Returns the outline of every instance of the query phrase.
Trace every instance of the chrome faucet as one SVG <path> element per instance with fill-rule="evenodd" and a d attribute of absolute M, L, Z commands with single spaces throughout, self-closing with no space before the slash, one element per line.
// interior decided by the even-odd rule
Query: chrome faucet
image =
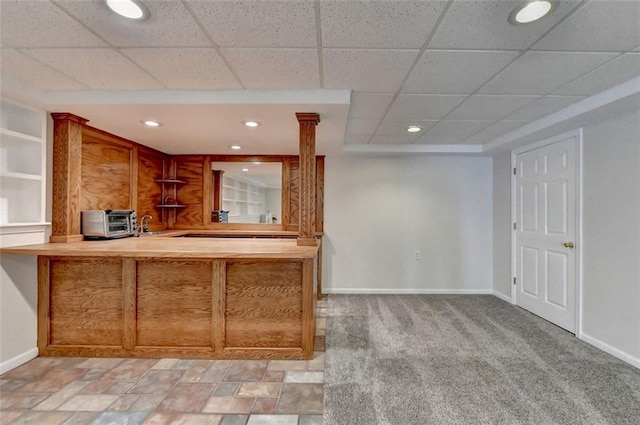
<path fill-rule="evenodd" d="M 144 215 L 141 219 L 140 232 L 143 233 L 148 233 L 149 231 L 149 222 L 153 217 L 150 215 Z"/>

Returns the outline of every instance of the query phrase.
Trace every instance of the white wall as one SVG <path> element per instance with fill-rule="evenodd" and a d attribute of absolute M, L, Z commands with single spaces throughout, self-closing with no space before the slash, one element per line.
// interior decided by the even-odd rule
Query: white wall
<path fill-rule="evenodd" d="M 583 337 L 596 345 L 600 343 L 634 358 L 636 366 L 640 367 L 640 109 L 622 116 L 584 128 L 583 180 Z M 600 347 L 608 351 L 606 346 Z"/>
<path fill-rule="evenodd" d="M 325 236 L 323 242 L 323 288 L 330 292 L 385 292 L 396 293 L 461 292 L 478 293 L 491 291 L 492 238 L 492 177 L 491 158 L 475 157 L 449 157 L 407 156 L 382 158 L 381 157 L 326 157 L 325 188 Z M 414 259 L 415 250 L 420 250 L 420 260 Z"/>
<path fill-rule="evenodd" d="M 583 256 L 582 317 L 581 338 L 614 355 L 640 367 L 640 110 L 633 110 L 613 118 L 591 124 L 583 128 L 583 197 L 582 250 Z M 510 290 L 504 282 L 505 278 L 510 277 L 510 188 L 510 157 L 508 152 L 494 157 L 493 166 L 493 234 L 494 240 L 493 289 L 498 294 L 510 295 Z"/>
<path fill-rule="evenodd" d="M 35 256 L 0 255 L 0 373 L 3 373 L 37 356 L 37 261 Z M 25 233 L 8 233 L 17 230 L 13 229 L 0 229 L 0 246 L 5 247 L 38 243 L 44 243 L 45 232 L 42 228 L 38 231 L 25 229 Z"/>
<path fill-rule="evenodd" d="M 265 189 L 265 202 L 266 210 L 271 212 L 272 217 L 277 218 L 277 223 L 281 223 L 282 221 L 281 205 L 282 201 L 282 188 L 277 188 L 275 189 Z"/>
<path fill-rule="evenodd" d="M 512 273 L 511 270 L 511 239 L 512 225 L 511 212 L 511 178 L 512 172 L 510 152 L 506 152 L 493 158 L 493 288 L 496 295 L 506 300 L 511 300 Z"/>

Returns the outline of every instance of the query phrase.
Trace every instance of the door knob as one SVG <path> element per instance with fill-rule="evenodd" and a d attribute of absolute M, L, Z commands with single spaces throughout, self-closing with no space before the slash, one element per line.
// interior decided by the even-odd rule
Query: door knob
<path fill-rule="evenodd" d="M 574 243 L 572 242 L 563 242 L 563 246 L 566 248 L 574 248 Z"/>

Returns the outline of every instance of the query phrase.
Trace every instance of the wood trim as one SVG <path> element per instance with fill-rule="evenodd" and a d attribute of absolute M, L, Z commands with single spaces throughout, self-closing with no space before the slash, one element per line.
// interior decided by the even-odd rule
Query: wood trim
<path fill-rule="evenodd" d="M 51 336 L 50 317 L 50 289 L 51 285 L 50 278 L 50 257 L 38 256 L 38 322 L 37 320 L 38 332 L 37 343 L 39 354 L 42 355 L 49 345 Z"/>
<path fill-rule="evenodd" d="M 218 211 L 222 209 L 223 180 L 224 170 L 212 170 L 213 176 L 213 199 L 212 210 Z"/>
<path fill-rule="evenodd" d="M 315 339 L 315 314 L 314 283 L 315 278 L 314 267 L 314 259 L 303 259 L 302 280 L 302 350 L 306 359 L 312 359 Z"/>
<path fill-rule="evenodd" d="M 316 193 L 315 216 L 315 232 L 323 232 L 324 220 L 324 160 L 325 160 L 324 156 L 316 156 Z"/>
<path fill-rule="evenodd" d="M 130 152 L 130 204 L 129 208 L 137 211 L 138 201 L 138 178 L 139 150 L 137 145 L 134 145 Z"/>
<path fill-rule="evenodd" d="M 79 242 L 84 240 L 84 239 L 83 235 L 79 234 L 81 235 L 61 236 L 53 236 L 53 234 L 50 238 L 50 242 L 53 243 L 64 243 Z"/>
<path fill-rule="evenodd" d="M 137 264 L 135 259 L 129 258 L 124 258 L 122 262 L 123 294 L 123 326 L 122 347 L 127 350 L 134 349 L 136 345 L 137 325 Z"/>
<path fill-rule="evenodd" d="M 203 159 L 203 198 L 202 202 L 203 214 L 203 220 L 205 225 L 211 224 L 211 220 L 213 200 L 213 181 L 211 159 L 206 155 Z"/>
<path fill-rule="evenodd" d="M 80 235 L 80 202 L 81 180 L 82 136 L 82 128 L 88 120 L 68 113 L 51 113 L 54 122 L 53 139 L 52 207 L 52 236 L 49 242 L 67 242 L 61 237 L 76 236 Z"/>
<path fill-rule="evenodd" d="M 169 358 L 212 359 L 244 359 L 248 360 L 263 359 L 294 360 L 308 360 L 312 358 L 313 352 L 310 357 L 306 356 L 301 348 L 239 348 L 227 347 L 223 350 L 214 352 L 210 347 L 191 347 L 187 348 L 167 347 L 143 347 L 139 346 L 130 351 L 117 346 L 94 346 L 72 345 L 50 345 L 39 354 L 43 356 L 106 357 L 139 358 Z"/>
<path fill-rule="evenodd" d="M 282 215 L 281 224 L 283 230 L 290 230 L 289 228 L 291 220 L 290 216 L 291 192 L 290 184 L 291 178 L 291 158 L 284 158 L 282 165 L 282 190 L 281 209 Z"/>
<path fill-rule="evenodd" d="M 323 250 L 322 237 L 319 237 L 318 240 L 319 249 L 318 247 L 317 266 L 317 298 L 319 301 L 322 297 L 322 256 Z"/>
<path fill-rule="evenodd" d="M 299 138 L 300 168 L 300 185 L 299 208 L 300 213 L 299 226 L 299 233 L 298 244 L 308 246 L 316 242 L 314 237 L 315 229 L 316 177 L 315 132 L 315 128 L 319 120 L 319 114 L 297 113 L 296 116 L 298 118 L 300 130 Z"/>
<path fill-rule="evenodd" d="M 212 346 L 213 350 L 217 352 L 222 351 L 225 347 L 225 334 L 226 286 L 226 260 L 213 260 L 212 265 Z"/>

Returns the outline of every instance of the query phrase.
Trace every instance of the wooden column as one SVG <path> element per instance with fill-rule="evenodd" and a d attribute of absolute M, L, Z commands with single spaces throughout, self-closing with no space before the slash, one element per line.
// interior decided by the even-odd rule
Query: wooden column
<path fill-rule="evenodd" d="M 299 143 L 300 179 L 300 191 L 299 208 L 300 214 L 297 245 L 316 245 L 315 233 L 316 175 L 315 134 L 315 127 L 320 121 L 318 113 L 296 113 L 300 128 Z"/>
<path fill-rule="evenodd" d="M 82 152 L 82 130 L 84 125 L 88 120 L 69 113 L 51 113 L 54 122 L 53 141 L 53 176 L 52 235 L 49 242 L 70 242 L 82 240 L 80 225 L 80 212 L 81 170 Z"/>
<path fill-rule="evenodd" d="M 223 178 L 224 170 L 213 170 L 213 178 L 214 182 L 213 195 L 213 210 L 218 211 L 222 210 L 222 202 L 223 182 Z"/>

